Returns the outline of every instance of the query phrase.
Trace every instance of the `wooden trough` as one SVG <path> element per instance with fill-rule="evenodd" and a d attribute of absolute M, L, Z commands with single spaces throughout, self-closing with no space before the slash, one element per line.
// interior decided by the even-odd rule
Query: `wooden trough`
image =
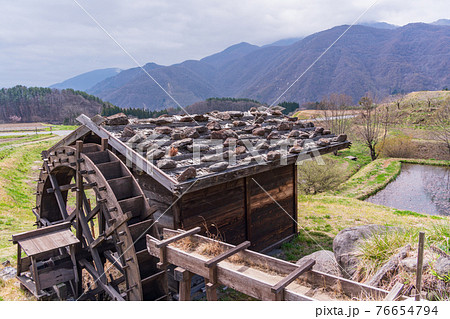
<path fill-rule="evenodd" d="M 147 249 L 151 255 L 160 259 L 159 266 L 164 269 L 168 264 L 177 266 L 174 277 L 180 281 L 180 300 L 190 300 L 190 279 L 193 273 L 205 278 L 207 296 L 208 300 L 217 300 L 216 289 L 218 285 L 224 285 L 258 299 L 265 300 L 305 301 L 324 300 L 406 300 L 410 298 L 399 295 L 400 289 L 396 288 L 391 292 L 321 272 L 313 270 L 314 261 L 310 260 L 301 265 L 294 264 L 249 250 L 244 249 L 249 246 L 248 242 L 235 246 L 196 234 L 200 231 L 197 227 L 187 232 L 163 229 L 163 241 L 161 241 L 147 234 Z"/>

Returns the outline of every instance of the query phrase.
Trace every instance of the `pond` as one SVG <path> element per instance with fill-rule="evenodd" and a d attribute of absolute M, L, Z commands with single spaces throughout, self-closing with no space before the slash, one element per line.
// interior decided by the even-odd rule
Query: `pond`
<path fill-rule="evenodd" d="M 399 209 L 434 215 L 445 215 L 450 216 L 450 167 L 445 167 L 411 164 L 402 164 L 401 172 L 397 178 L 386 186 L 387 187 L 367 199 L 366 201 Z"/>

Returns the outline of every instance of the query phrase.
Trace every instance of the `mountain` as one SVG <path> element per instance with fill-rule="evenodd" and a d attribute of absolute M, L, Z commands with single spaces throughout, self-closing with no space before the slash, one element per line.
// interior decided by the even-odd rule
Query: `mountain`
<path fill-rule="evenodd" d="M 304 38 L 300 37 L 295 37 L 297 38 L 292 38 L 282 39 L 277 41 L 270 44 L 263 45 L 262 47 L 275 46 L 287 46 L 299 41 L 300 40 Z"/>
<path fill-rule="evenodd" d="M 16 86 L 12 88 L 6 88 L 0 89 L 0 123 L 16 121 L 25 122 L 37 122 L 73 124 L 78 116 L 83 113 L 90 116 L 100 113 L 103 106 L 109 106 L 110 104 L 104 102 L 99 98 L 80 91 L 75 91 L 71 89 L 60 90 L 56 89 L 34 87 Z"/>
<path fill-rule="evenodd" d="M 450 86 L 449 71 L 450 26 L 414 23 L 401 27 L 391 28 L 356 25 L 351 28 L 299 79 L 300 75 L 349 27 L 344 25 L 313 34 L 290 45 L 257 47 L 247 43 L 240 43 L 221 52 L 197 61 L 192 60 L 169 66 L 149 64 L 144 67 L 183 107 L 211 97 L 229 97 L 254 99 L 269 104 L 273 103 L 292 83 L 296 82 L 281 99 L 301 103 L 320 100 L 323 96 L 335 92 L 350 95 L 356 103 L 368 90 L 381 97 L 394 93 L 424 90 L 438 90 Z M 141 69 L 135 68 L 120 73 L 99 83 L 87 91 L 122 107 L 143 107 L 153 110 L 160 109 L 176 105 Z"/>
<path fill-rule="evenodd" d="M 437 25 L 450 26 L 450 19 L 440 19 L 432 23 L 433 25 Z"/>
<path fill-rule="evenodd" d="M 366 26 L 381 29 L 395 29 L 399 27 L 399 26 L 391 24 L 384 22 L 365 22 L 357 24 L 359 25 Z"/>
<path fill-rule="evenodd" d="M 100 69 L 81 74 L 66 80 L 60 83 L 54 84 L 49 87 L 51 88 L 60 89 L 64 89 L 71 88 L 71 89 L 84 91 L 92 87 L 96 84 L 108 78 L 116 75 L 121 72 L 121 69 L 115 68 L 109 68 L 105 69 Z"/>

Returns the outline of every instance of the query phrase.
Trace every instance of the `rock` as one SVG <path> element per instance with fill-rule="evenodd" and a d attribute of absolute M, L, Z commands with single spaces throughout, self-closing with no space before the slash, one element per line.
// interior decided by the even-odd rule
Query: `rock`
<path fill-rule="evenodd" d="M 303 148 L 299 146 L 294 146 L 289 149 L 289 153 L 297 154 L 302 152 Z"/>
<path fill-rule="evenodd" d="M 214 164 L 209 167 L 209 170 L 213 172 L 220 172 L 226 170 L 228 166 L 228 163 L 226 162 L 221 162 Z"/>
<path fill-rule="evenodd" d="M 185 130 L 184 128 L 183 135 L 187 138 L 193 138 L 191 139 L 199 138 L 200 136 L 199 132 L 198 132 L 197 128 L 186 128 Z M 206 131 L 206 127 L 205 126 L 204 130 L 205 128 L 205 132 Z"/>
<path fill-rule="evenodd" d="M 5 267 L 12 265 L 11 264 L 9 260 L 7 260 L 1 263 L 1 265 Z"/>
<path fill-rule="evenodd" d="M 300 136 L 300 132 L 297 130 L 293 130 L 289 133 L 288 137 L 291 138 L 298 137 Z"/>
<path fill-rule="evenodd" d="M 214 114 L 215 117 L 221 120 L 227 121 L 231 119 L 231 117 L 229 113 L 227 112 L 216 112 L 218 113 Z"/>
<path fill-rule="evenodd" d="M 173 131 L 171 135 L 171 139 L 174 140 L 181 140 L 181 139 L 185 138 L 185 136 L 183 132 L 181 131 Z"/>
<path fill-rule="evenodd" d="M 195 121 L 198 122 L 204 122 L 208 121 L 208 117 L 204 115 L 200 114 L 198 115 L 194 115 L 192 116 Z"/>
<path fill-rule="evenodd" d="M 177 178 L 178 183 L 179 182 L 183 182 L 189 179 L 195 178 L 196 176 L 196 169 L 193 167 L 189 167 L 181 173 Z"/>
<path fill-rule="evenodd" d="M 234 121 L 233 122 L 233 126 L 238 127 L 247 125 L 246 124 L 244 121 L 236 120 Z"/>
<path fill-rule="evenodd" d="M 228 113 L 231 117 L 231 118 L 235 119 L 239 119 L 243 117 L 244 115 L 244 113 L 240 111 L 228 111 Z"/>
<path fill-rule="evenodd" d="M 225 152 L 223 153 L 215 154 L 202 157 L 201 161 L 204 162 L 215 162 L 222 161 L 225 159 L 229 158 L 230 152 Z"/>
<path fill-rule="evenodd" d="M 374 233 L 382 233 L 392 229 L 386 226 L 376 225 L 364 225 L 362 226 L 358 226 L 345 229 L 339 232 L 333 240 L 333 249 L 336 260 L 342 268 L 342 275 L 346 278 L 351 278 L 354 274 L 359 261 L 357 257 L 356 246 L 360 240 L 371 237 Z"/>
<path fill-rule="evenodd" d="M 305 128 L 305 126 L 303 122 L 299 120 L 295 122 L 295 126 L 297 126 L 299 128 Z"/>
<path fill-rule="evenodd" d="M 194 119 L 190 116 L 185 116 L 181 117 L 179 121 L 182 122 L 192 122 L 193 120 Z"/>
<path fill-rule="evenodd" d="M 309 127 L 310 128 L 314 127 L 314 123 L 312 122 L 308 122 L 304 124 L 306 126 L 304 127 Z"/>
<path fill-rule="evenodd" d="M 217 131 L 222 129 L 221 125 L 217 122 L 215 121 L 211 121 L 213 122 L 209 122 L 206 126 L 209 130 L 213 131 Z"/>
<path fill-rule="evenodd" d="M 241 129 L 243 132 L 248 133 L 253 133 L 251 132 L 257 128 L 259 128 L 262 127 L 258 124 L 254 124 L 252 125 L 246 126 L 246 127 Z"/>
<path fill-rule="evenodd" d="M 295 122 L 297 121 L 297 117 L 293 117 L 289 116 L 287 117 L 288 121 L 296 123 Z"/>
<path fill-rule="evenodd" d="M 224 140 L 229 137 L 238 138 L 238 136 L 233 130 L 229 129 L 225 129 L 217 131 L 212 131 L 211 134 L 211 139 L 220 139 Z"/>
<path fill-rule="evenodd" d="M 186 138 L 175 142 L 170 145 L 173 147 L 178 148 L 182 148 L 193 143 L 193 139 L 191 138 Z"/>
<path fill-rule="evenodd" d="M 245 146 L 238 146 L 237 148 L 236 146 L 235 153 L 236 155 L 240 155 L 246 152 L 246 150 Z"/>
<path fill-rule="evenodd" d="M 281 116 L 282 114 L 283 113 L 279 110 L 272 110 L 271 114 L 274 116 Z"/>
<path fill-rule="evenodd" d="M 209 146 L 205 144 L 195 144 L 195 148 L 193 143 L 186 146 L 186 147 L 188 151 L 193 152 L 194 150 L 194 148 L 199 151 L 202 152 L 208 151 L 209 150 Z"/>
<path fill-rule="evenodd" d="M 443 256 L 442 256 L 438 258 L 434 266 L 434 269 L 439 276 L 444 277 L 449 275 L 450 273 L 450 258 L 447 258 Z"/>
<path fill-rule="evenodd" d="M 172 120 L 166 116 L 168 116 L 169 115 L 163 116 L 163 115 L 154 120 L 154 123 L 157 125 L 161 125 L 168 124 L 172 123 Z"/>
<path fill-rule="evenodd" d="M 309 134 L 305 132 L 301 132 L 299 136 L 301 139 L 309 139 L 310 134 L 309 136 Z"/>
<path fill-rule="evenodd" d="M 134 136 L 136 133 L 131 127 L 127 126 L 126 126 L 122 132 L 121 137 L 125 138 L 129 138 Z"/>
<path fill-rule="evenodd" d="M 15 277 L 17 272 L 16 273 L 16 268 L 9 266 L 7 266 L 0 270 L 0 279 L 4 281 L 9 280 Z"/>
<path fill-rule="evenodd" d="M 355 161 L 357 160 L 357 157 L 353 156 L 347 156 L 344 158 Z"/>
<path fill-rule="evenodd" d="M 267 154 L 267 159 L 268 161 L 272 161 L 279 160 L 281 157 L 281 153 L 278 151 L 269 151 Z"/>
<path fill-rule="evenodd" d="M 134 135 L 134 136 L 127 140 L 127 144 L 138 144 L 145 140 L 146 139 L 146 135 L 144 133 L 140 132 Z"/>
<path fill-rule="evenodd" d="M 341 134 L 336 137 L 332 138 L 332 141 L 335 142 L 345 142 L 347 139 L 347 135 L 345 134 Z"/>
<path fill-rule="evenodd" d="M 277 132 L 271 132 L 267 137 L 268 140 L 275 139 L 280 139 L 280 134 Z"/>
<path fill-rule="evenodd" d="M 265 142 L 262 142 L 256 145 L 256 149 L 263 150 L 269 149 L 270 147 L 270 145 L 269 144 Z"/>
<path fill-rule="evenodd" d="M 172 128 L 171 128 L 167 126 L 160 126 L 155 128 L 155 132 L 159 134 L 171 134 L 172 132 Z"/>
<path fill-rule="evenodd" d="M 315 141 L 316 145 L 320 147 L 324 147 L 329 145 L 330 144 L 330 140 L 325 138 L 322 138 L 317 141 Z"/>
<path fill-rule="evenodd" d="M 240 140 L 233 137 L 230 137 L 226 139 L 223 144 L 224 147 L 230 147 L 230 145 L 239 145 L 239 146 L 243 145 L 243 142 Z"/>
<path fill-rule="evenodd" d="M 106 125 L 114 126 L 121 125 L 128 125 L 129 123 L 128 117 L 123 113 L 118 113 L 105 118 L 106 119 Z"/>
<path fill-rule="evenodd" d="M 284 122 L 280 123 L 277 127 L 277 130 L 280 131 L 284 131 L 291 130 L 293 126 L 293 123 L 291 122 Z"/>
<path fill-rule="evenodd" d="M 399 265 L 406 271 L 408 272 L 415 273 L 417 268 L 417 257 L 408 257 L 410 258 L 406 258 L 400 261 Z M 430 260 L 426 258 L 424 258 L 423 263 L 423 270 L 425 270 L 429 268 L 429 264 Z"/>
<path fill-rule="evenodd" d="M 154 149 L 147 152 L 147 159 L 151 161 L 152 160 L 158 160 L 165 156 L 165 152 L 159 149 Z"/>
<path fill-rule="evenodd" d="M 255 128 L 252 132 L 253 135 L 258 136 L 264 136 L 265 134 L 266 133 L 264 128 L 258 127 L 260 128 Z"/>
<path fill-rule="evenodd" d="M 298 265 L 302 264 L 305 260 L 310 259 L 317 261 L 312 268 L 313 270 L 322 272 L 336 276 L 341 276 L 341 272 L 339 266 L 332 251 L 326 250 L 321 250 L 313 253 L 300 259 L 295 263 Z"/>
<path fill-rule="evenodd" d="M 170 159 L 166 159 L 158 161 L 157 166 L 158 168 L 163 169 L 171 169 L 176 168 L 177 165 L 175 161 Z"/>
<path fill-rule="evenodd" d="M 206 126 L 196 126 L 192 128 L 194 129 L 200 134 L 207 132 L 207 130 Z"/>
<path fill-rule="evenodd" d="M 295 145 L 295 146 L 302 147 L 304 146 L 305 142 L 305 140 L 296 140 Z"/>
<path fill-rule="evenodd" d="M 264 117 L 262 116 L 257 116 L 254 121 L 254 123 L 261 124 L 264 122 Z"/>
<path fill-rule="evenodd" d="M 249 111 L 251 113 L 257 112 L 257 108 L 255 107 L 251 107 Z"/>
<path fill-rule="evenodd" d="M 331 131 L 327 129 L 325 129 L 322 133 L 322 135 L 330 135 L 331 133 Z"/>
<path fill-rule="evenodd" d="M 323 127 L 316 127 L 315 130 L 316 133 L 321 134 L 323 133 L 324 129 Z"/>

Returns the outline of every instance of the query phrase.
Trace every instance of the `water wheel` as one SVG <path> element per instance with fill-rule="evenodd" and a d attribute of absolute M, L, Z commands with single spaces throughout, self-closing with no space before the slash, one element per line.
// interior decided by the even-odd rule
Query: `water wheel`
<path fill-rule="evenodd" d="M 158 237 L 157 228 L 152 218 L 153 211 L 138 183 L 125 164 L 112 152 L 108 148 L 106 140 L 102 140 L 101 144 L 77 142 L 75 146 L 63 146 L 51 151 L 44 160 L 38 181 L 36 196 L 36 207 L 33 211 L 37 218 L 38 227 L 45 227 L 69 220 L 81 244 L 76 253 L 77 266 L 80 280 L 77 285 L 76 299 L 110 300 L 158 300 L 167 298 L 166 272 L 156 267 L 157 260 L 147 253 L 144 234 L 148 233 Z"/>

